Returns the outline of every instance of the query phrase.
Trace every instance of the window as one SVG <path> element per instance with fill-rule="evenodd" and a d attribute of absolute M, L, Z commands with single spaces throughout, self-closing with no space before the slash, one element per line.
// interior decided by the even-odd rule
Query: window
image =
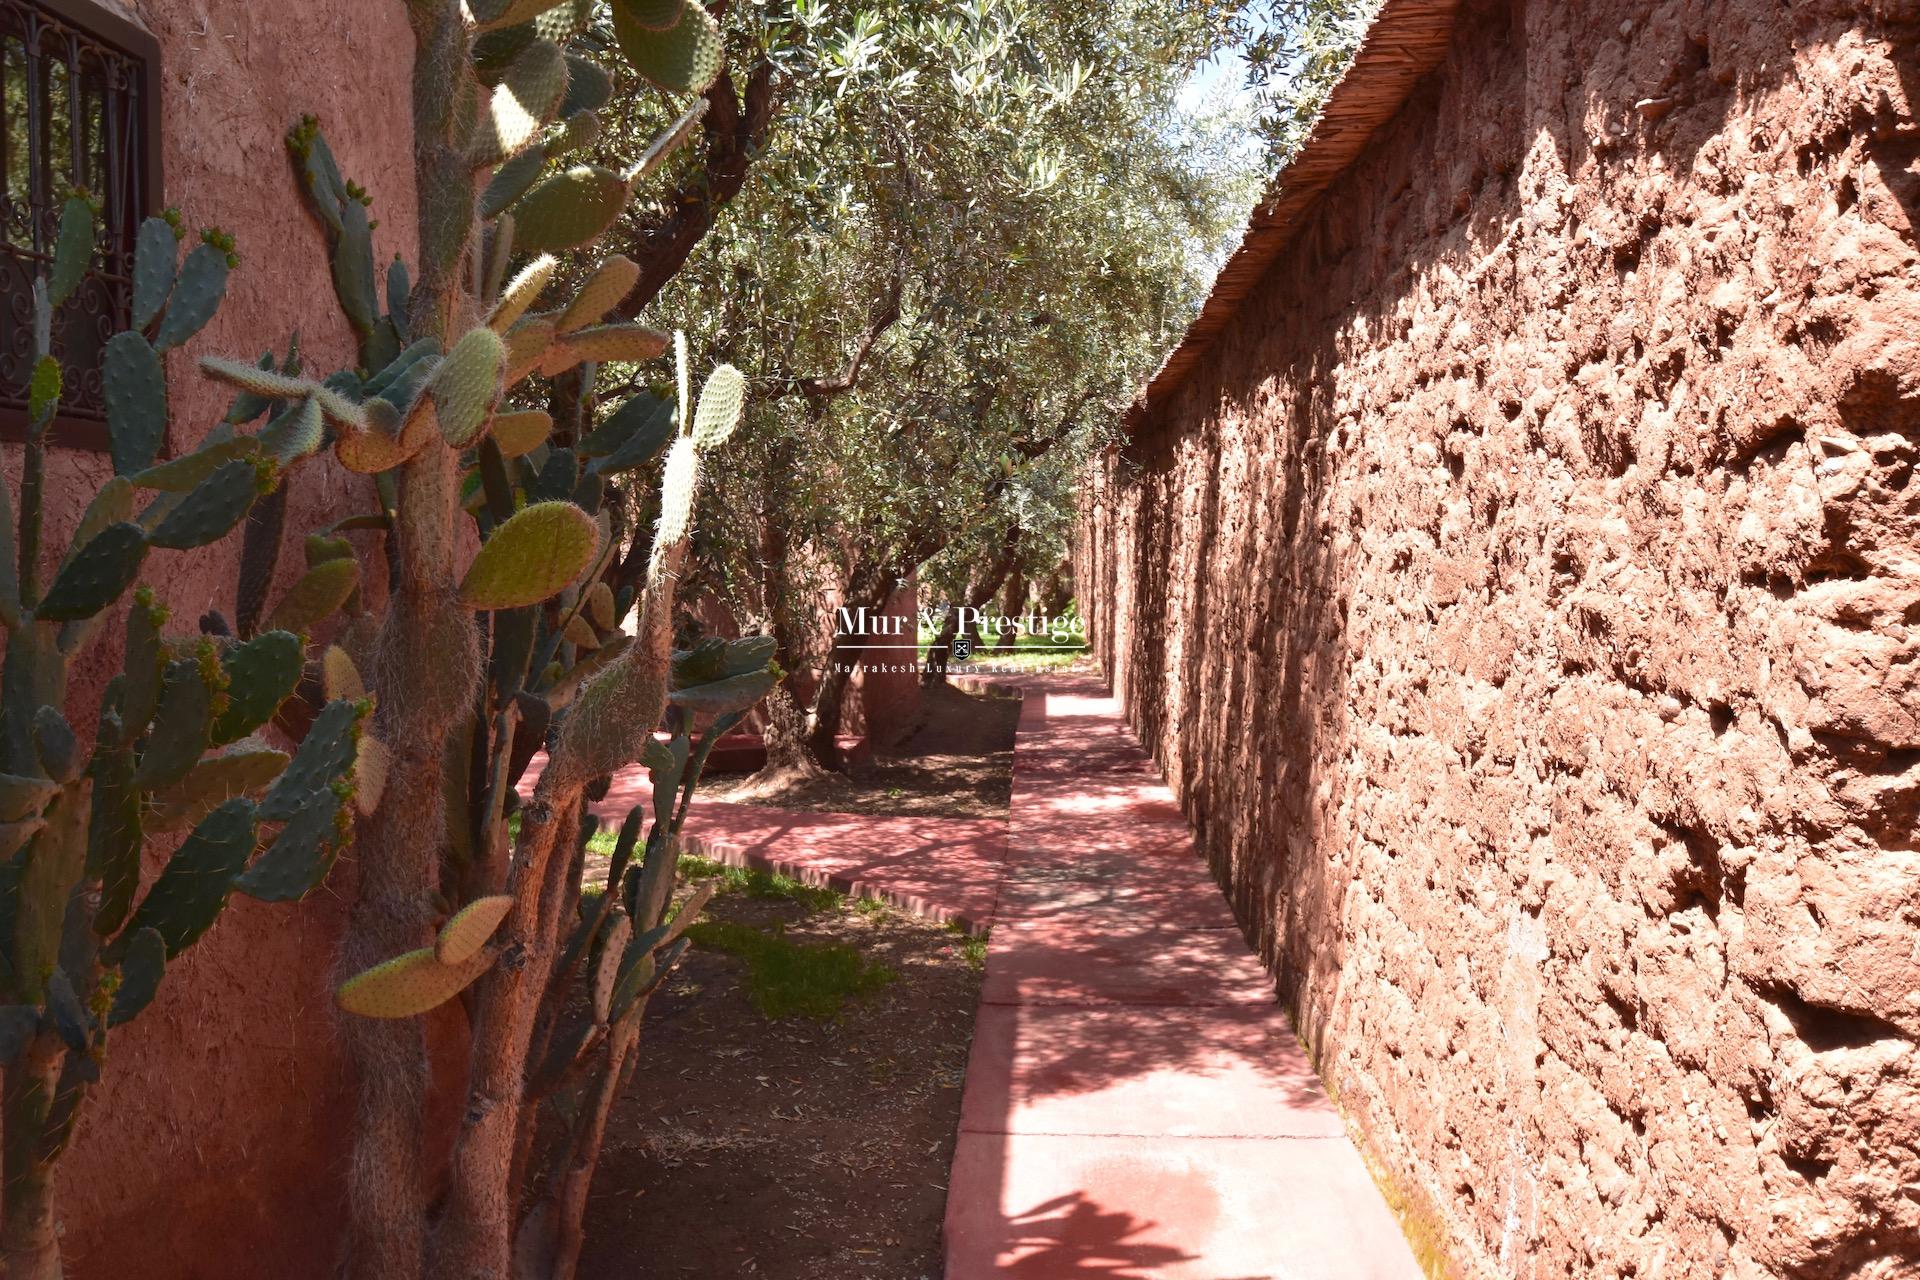
<path fill-rule="evenodd" d="M 104 448 L 106 438 L 99 366 L 104 343 L 130 321 L 132 253 L 137 225 L 155 207 L 160 186 L 157 127 L 158 51 L 152 36 L 101 0 L 0 0 L 0 439 L 20 440 L 26 425 L 26 388 L 32 362 L 32 281 L 47 270 L 65 197 L 77 187 L 89 193 L 100 209 L 94 259 L 86 279 L 54 316 L 52 344 L 67 370 L 66 390 L 50 440 L 71 447 Z"/>

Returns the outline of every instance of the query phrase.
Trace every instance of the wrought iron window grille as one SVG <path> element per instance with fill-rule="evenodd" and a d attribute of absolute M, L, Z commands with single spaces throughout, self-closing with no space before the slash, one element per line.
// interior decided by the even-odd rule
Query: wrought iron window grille
<path fill-rule="evenodd" d="M 62 402 L 48 439 L 54 444 L 90 450 L 107 447 L 99 359 L 109 337 L 130 325 L 132 256 L 137 226 L 157 205 L 161 188 L 158 127 L 159 49 L 151 34 L 101 0 L 0 0 L 0 440 L 25 438 L 27 385 L 32 363 L 32 284 L 49 266 L 63 202 L 76 188 L 94 199 L 99 211 L 95 251 L 87 276 L 53 318 L 53 349 L 67 370 Z"/>

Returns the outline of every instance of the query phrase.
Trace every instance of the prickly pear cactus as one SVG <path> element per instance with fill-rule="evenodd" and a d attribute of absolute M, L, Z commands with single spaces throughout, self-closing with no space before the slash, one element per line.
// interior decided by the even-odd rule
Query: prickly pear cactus
<path fill-rule="evenodd" d="M 93 243 L 92 209 L 78 197 L 66 203 L 52 272 L 37 287 L 32 405 L 18 505 L 0 482 L 0 624 L 8 632 L 0 683 L 0 1062 L 5 1068 L 5 1204 L 0 1240 L 10 1278 L 57 1278 L 61 1269 L 53 1209 L 54 1173 L 90 1085 L 102 1073 L 110 1030 L 138 1016 L 162 989 L 167 964 L 211 929 L 234 892 L 271 900 L 295 899 L 319 883 L 342 845 L 365 700 L 329 704 L 292 757 L 256 737 L 294 697 L 306 663 L 304 632 L 342 601 L 310 599 L 287 616 L 300 625 L 238 639 L 226 634 L 167 637 L 167 611 L 140 577 L 164 578 L 164 553 L 205 546 L 232 533 L 301 456 L 232 425 L 312 399 L 316 390 L 265 359 L 234 409 L 197 449 L 156 465 L 170 425 L 161 355 L 191 339 L 215 313 L 234 259 L 230 239 L 212 231 L 180 261 L 176 225 L 149 219 L 136 236 L 134 328 L 108 341 L 103 370 L 114 477 L 99 490 L 45 584 L 41 580 L 46 434 L 57 410 L 64 373 L 47 348 L 52 308 L 83 276 Z M 107 687 L 88 749 L 64 717 L 70 671 L 107 624 L 123 614 L 122 670 Z M 140 894 L 142 854 L 156 838 L 179 840 L 157 879 Z"/>
<path fill-rule="evenodd" d="M 671 371 L 652 367 L 675 344 L 659 329 L 610 317 L 639 276 L 631 260 L 590 252 L 662 158 L 690 137 L 705 104 L 699 101 L 629 165 L 608 163 L 597 113 L 613 92 L 606 28 L 588 29 L 609 11 L 619 57 L 665 92 L 699 94 L 719 74 L 723 49 L 715 18 L 689 0 L 469 0 L 410 6 L 417 45 L 414 124 L 421 235 L 414 270 L 376 263 L 366 213 L 372 197 L 343 175 L 316 121 L 303 121 L 286 138 L 298 185 L 325 243 L 340 308 L 360 339 L 359 367 L 317 380 L 270 364 L 208 367 L 243 395 L 314 404 L 322 442 L 348 470 L 371 478 L 357 523 L 390 533 L 385 612 L 322 663 L 323 687 L 374 701 L 360 757 L 372 761 L 355 797 L 360 890 L 338 966 L 342 1028 L 363 1082 L 345 1274 L 353 1280 L 467 1280 L 474 1275 L 571 1276 L 579 1227 L 575 1193 L 592 1173 L 599 1129 L 587 1120 L 626 1076 L 645 998 L 678 956 L 699 901 L 673 912 L 676 830 L 709 747 L 776 679 L 758 642 L 689 655 L 684 679 L 671 644 L 675 590 L 693 527 L 702 457 L 723 445 L 742 409 L 745 381 L 725 366 L 710 375 L 696 414 L 684 340 Z M 426 1065 L 419 1015 L 458 998 L 470 1011 L 472 1106 L 444 1193 L 428 1211 L 426 1170 L 391 1135 L 418 1131 Z M 645 760 L 662 803 L 644 837 L 636 815 L 596 910 L 579 914 L 587 803 L 614 772 Z M 580 1100 L 579 1151 L 545 1180 L 569 1196 L 522 1222 L 525 1135 L 562 1093 Z M 682 388 L 678 394 L 637 393 L 602 415 L 591 394 L 598 368 Z M 549 412 L 549 380 L 576 372 L 589 392 L 582 412 Z M 293 602 L 353 608 L 357 583 L 316 581 Z M 529 1078 L 551 1062 L 551 1087 L 530 1097 L 500 1082 Z M 565 1019 L 583 982 L 595 1017 L 585 1029 Z M 291 449 L 314 438 L 312 415 L 284 429 Z M 540 751 L 548 760 L 526 799 L 519 791 Z"/>

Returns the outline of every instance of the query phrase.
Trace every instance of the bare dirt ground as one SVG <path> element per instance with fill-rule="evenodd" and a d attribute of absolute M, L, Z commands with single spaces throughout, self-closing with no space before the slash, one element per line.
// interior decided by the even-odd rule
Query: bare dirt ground
<path fill-rule="evenodd" d="M 938 1280 L 942 1270 L 941 1224 L 985 943 L 887 909 L 761 874 L 730 872 L 730 887 L 711 901 L 687 957 L 651 1003 L 634 1081 L 613 1115 L 587 1214 L 581 1280 L 676 1280 L 693 1276 L 789 1280 Z M 1018 701 L 933 688 L 924 720 L 893 755 L 855 779 L 760 803 L 881 814 L 1005 815 Z M 789 1012 L 797 1001 L 817 1014 L 838 1003 L 838 1016 Z M 786 966 L 769 973 L 756 950 Z M 691 875 L 720 871 L 682 864 Z"/>
<path fill-rule="evenodd" d="M 1018 699 L 967 693 L 945 684 L 924 689 L 921 719 L 896 747 L 848 776 L 836 775 L 767 788 L 750 776 L 712 778 L 701 785 L 702 797 L 793 810 L 977 818 L 1005 815 L 1009 801 L 1014 727 L 1019 715 Z"/>
<path fill-rule="evenodd" d="M 750 889 L 717 896 L 705 918 L 777 933 L 804 946 L 839 943 L 896 975 L 884 987 L 847 998 L 838 1019 L 770 1018 L 755 1005 L 749 963 L 737 955 L 696 944 L 647 1013 L 640 1068 L 613 1116 L 587 1214 L 582 1280 L 647 1280 L 748 1276 L 779 1280 L 936 1280 L 941 1271 L 940 1227 L 979 983 L 979 944 L 931 923 L 844 901 L 818 910 L 791 898 L 757 897 Z"/>

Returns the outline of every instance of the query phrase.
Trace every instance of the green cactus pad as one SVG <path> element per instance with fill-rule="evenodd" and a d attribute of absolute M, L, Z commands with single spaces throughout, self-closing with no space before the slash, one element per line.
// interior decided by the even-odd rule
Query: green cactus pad
<path fill-rule="evenodd" d="M 159 491 L 185 493 L 191 491 L 222 465 L 235 459 L 251 456 L 260 450 L 260 442 L 250 436 L 230 437 L 223 439 L 209 439 L 193 452 L 144 470 L 130 477 L 131 484 L 140 488 Z M 231 430 L 223 426 L 218 430 Z"/>
<path fill-rule="evenodd" d="M 674 437 L 674 408 L 671 402 L 648 392 L 641 392 L 630 398 L 580 442 L 581 453 L 604 460 L 594 468 L 600 473 L 608 474 L 644 465 L 660 453 Z"/>
<path fill-rule="evenodd" d="M 115 960 L 132 950 L 132 940 L 144 929 L 153 929 L 161 936 L 169 960 L 203 935 L 224 907 L 236 876 L 244 869 L 256 843 L 255 805 L 244 797 L 226 801 L 200 822 L 177 850 L 132 917 L 125 933 L 110 950 Z"/>
<path fill-rule="evenodd" d="M 227 535 L 239 524 L 260 494 L 260 471 L 253 459 L 233 459 L 220 465 L 198 484 L 182 503 L 173 509 L 148 536 L 147 540 L 152 546 L 181 550 L 204 546 Z"/>
<path fill-rule="evenodd" d="M 89 827 L 86 875 L 100 882 L 100 903 L 94 914 L 93 930 L 101 936 L 109 936 L 123 924 L 139 885 L 143 829 L 143 797 L 135 781 L 135 756 L 131 745 L 97 750 L 89 772 L 94 783 Z"/>
<path fill-rule="evenodd" d="M 560 48 L 551 41 L 540 40 L 533 43 L 516 58 L 503 79 L 494 87 L 487 110 L 482 114 L 471 155 L 476 164 L 492 164 L 526 146 L 546 123 L 554 118 L 564 94 L 567 76 L 567 62 Z"/>
<path fill-rule="evenodd" d="M 627 178 L 607 168 L 579 165 L 544 179 L 512 206 L 519 249 L 529 253 L 560 252 L 576 248 L 596 238 L 620 216 L 631 194 Z"/>
<path fill-rule="evenodd" d="M 393 1019 L 418 1016 L 454 998 L 492 965 L 495 955 L 485 950 L 456 966 L 441 963 L 430 946 L 404 954 L 351 978 L 338 989 L 336 999 L 342 1011 L 368 1017 Z"/>
<path fill-rule="evenodd" d="M 722 715 L 744 710 L 754 705 L 776 684 L 779 677 L 769 669 L 675 690 L 668 696 L 671 703 L 702 715 Z"/>
<path fill-rule="evenodd" d="M 312 454 L 321 447 L 325 440 L 324 417 L 317 401 L 310 397 L 301 400 L 274 417 L 261 431 L 257 439 L 257 447 L 264 450 L 285 465 Z"/>
<path fill-rule="evenodd" d="M 469 7 L 478 31 L 482 32 L 527 23 L 556 4 L 560 0 L 471 0 Z"/>
<path fill-rule="evenodd" d="M 643 325 L 632 324 L 590 326 L 559 337 L 542 358 L 539 372 L 551 377 L 585 361 L 602 362 L 641 363 L 656 358 L 666 350 L 670 340 L 667 334 Z"/>
<path fill-rule="evenodd" d="M 573 152 L 589 148 L 601 138 L 602 126 L 598 113 L 591 111 L 579 111 L 567 118 L 559 128 L 551 133 L 543 144 L 543 148 L 549 159 L 558 159 Z"/>
<path fill-rule="evenodd" d="M 116 475 L 131 475 L 152 466 L 164 442 L 168 416 L 165 374 L 158 353 L 139 332 L 128 331 L 117 334 L 107 342 L 102 358 L 102 393 L 108 425 L 110 450 Z"/>
<path fill-rule="evenodd" d="M 40 620 L 63 621 L 92 617 L 120 597 L 132 584 L 147 553 L 146 536 L 136 523 L 122 522 L 108 526 L 84 545 L 61 569 L 34 613 Z"/>
<path fill-rule="evenodd" d="M 371 231 L 367 206 L 359 200 L 347 199 L 341 207 L 339 236 L 331 248 L 329 264 L 337 300 L 353 331 L 363 338 L 372 332 L 379 315 Z"/>
<path fill-rule="evenodd" d="M 495 218 L 527 192 L 545 171 L 548 158 L 544 147 L 533 147 L 509 158 L 497 167 L 478 200 L 478 212 L 483 219 Z"/>
<path fill-rule="evenodd" d="M 143 827 L 149 832 L 168 832 L 188 829 L 229 798 L 252 796 L 269 786 L 286 766 L 290 758 L 283 752 L 269 748 L 243 745 L 223 754 L 202 759 L 182 781 L 152 795 L 143 819 Z"/>
<path fill-rule="evenodd" d="M 151 217 L 142 222 L 136 234 L 131 320 L 133 329 L 145 329 L 165 305 L 172 289 L 178 264 L 178 237 L 170 223 L 159 217 Z"/>
<path fill-rule="evenodd" d="M 663 31 L 674 27 L 682 16 L 685 0 L 611 0 L 613 8 L 624 11 L 628 18 L 640 27 L 655 31 Z"/>
<path fill-rule="evenodd" d="M 528 263 L 508 282 L 488 318 L 488 325 L 496 334 L 503 334 L 524 314 L 550 282 L 558 264 L 551 255 L 541 254 Z"/>
<path fill-rule="evenodd" d="M 266 821 L 288 821 L 313 792 L 330 789 L 334 783 L 345 779 L 353 765 L 365 703 L 336 700 L 325 705 L 313 721 L 293 760 L 287 766 L 260 803 L 260 817 Z"/>
<path fill-rule="evenodd" d="M 597 323 L 628 294 L 639 277 L 639 267 L 628 257 L 614 253 L 599 263 L 558 319 L 557 326 L 561 333 L 571 332 Z"/>
<path fill-rule="evenodd" d="M 434 403 L 438 428 L 447 443 L 456 448 L 465 448 L 482 434 L 501 393 L 506 351 L 501 335 L 485 327 L 470 330 L 457 342 L 435 372 L 427 391 Z"/>
<path fill-rule="evenodd" d="M 269 630 L 229 649 L 221 660 L 227 676 L 227 705 L 215 720 L 211 738 L 215 746 L 237 741 L 271 720 L 285 699 L 292 695 L 301 677 L 305 656 L 299 636 L 284 630 Z"/>
<path fill-rule="evenodd" d="M 75 529 L 62 564 L 70 563 L 83 548 L 108 527 L 133 520 L 135 500 L 134 485 L 125 477 L 113 476 L 97 490 Z"/>
<path fill-rule="evenodd" d="M 294 901 L 304 896 L 325 878 L 345 837 L 345 824 L 338 820 L 343 799 L 330 787 L 323 787 L 309 794 L 294 811 L 264 854 L 235 881 L 234 888 L 258 900 L 272 902 Z"/>
<path fill-rule="evenodd" d="M 93 207 L 86 198 L 75 196 L 67 199 L 63 204 L 48 283 L 48 302 L 54 308 L 58 308 L 68 299 L 84 277 L 92 262 L 95 238 L 95 221 Z"/>
<path fill-rule="evenodd" d="M 329 561 L 313 567 L 292 586 L 273 609 L 266 623 L 267 629 L 306 634 L 345 604 L 359 584 L 359 564 L 351 558 Z"/>
<path fill-rule="evenodd" d="M 490 434 L 504 459 L 523 456 L 546 442 L 552 430 L 552 418 L 547 412 L 539 410 L 528 410 L 496 415 Z"/>
<path fill-rule="evenodd" d="M 224 297 L 229 271 L 228 252 L 211 244 L 202 243 L 189 252 L 182 263 L 154 340 L 155 349 L 162 352 L 178 347 L 196 335 L 214 315 Z"/>
<path fill-rule="evenodd" d="M 491 939 L 512 909 L 515 899 L 510 895 L 485 896 L 468 904 L 446 922 L 436 938 L 434 953 L 439 962 L 446 965 L 462 965 L 476 957 Z"/>
<path fill-rule="evenodd" d="M 184 779 L 199 761 L 209 746 L 215 691 L 208 682 L 208 673 L 200 658 L 181 658 L 167 664 L 153 725 L 140 758 L 136 779 L 142 789 L 150 792 L 164 789 Z"/>
<path fill-rule="evenodd" d="M 167 945 L 157 930 L 146 928 L 132 936 L 119 968 L 119 984 L 114 994 L 107 1021 L 109 1027 L 118 1026 L 134 1018 L 150 1004 L 164 975 Z"/>
<path fill-rule="evenodd" d="M 725 442 L 739 422 L 745 398 L 745 379 L 743 374 L 731 364 L 721 364 L 712 371 L 701 391 L 692 429 L 692 435 L 697 448 L 712 449 Z"/>
<path fill-rule="evenodd" d="M 653 30 L 641 22 L 634 9 L 656 7 L 649 5 L 632 5 L 623 0 L 615 0 L 611 7 L 612 27 L 621 52 L 635 71 L 658 87 L 674 93 L 703 93 L 719 75 L 724 61 L 724 46 L 718 25 L 702 3 L 685 3 L 676 23 L 664 30 Z"/>
<path fill-rule="evenodd" d="M 50 355 L 43 355 L 35 362 L 29 380 L 29 422 L 37 424 L 49 421 L 57 407 L 64 387 L 64 375 L 58 360 Z"/>
<path fill-rule="evenodd" d="M 128 615 L 123 667 L 125 673 L 121 710 L 123 724 L 129 739 L 144 733 L 157 703 L 162 670 L 159 628 L 166 619 L 166 611 L 153 603 L 151 591 L 143 587 L 137 594 Z"/>
<path fill-rule="evenodd" d="M 540 37 L 563 44 L 584 33 L 591 24 L 596 0 L 562 0 L 535 17 L 532 25 Z"/>
<path fill-rule="evenodd" d="M 60 790 L 60 784 L 41 778 L 0 774 L 0 822 L 19 822 L 37 816 Z"/>
<path fill-rule="evenodd" d="M 478 610 L 509 609 L 545 601 L 575 580 L 595 555 L 600 535 L 593 518 L 569 501 L 540 502 L 523 509 L 498 527 L 479 551 L 461 583 L 458 596 L 463 604 Z"/>
<path fill-rule="evenodd" d="M 514 385 L 536 369 L 547 348 L 555 339 L 555 323 L 550 317 L 531 316 L 524 318 L 512 327 L 505 337 L 507 353 L 504 380 L 508 386 Z"/>
<path fill-rule="evenodd" d="M 63 785 L 68 785 L 77 780 L 85 765 L 85 758 L 72 728 L 58 707 L 43 705 L 35 710 L 32 723 L 33 740 L 40 767 L 48 777 Z"/>
<path fill-rule="evenodd" d="M 568 86 L 559 111 L 560 118 L 565 119 L 584 111 L 598 111 L 610 101 L 612 93 L 612 80 L 605 70 L 594 61 L 586 57 L 570 53 L 567 57 L 569 72 Z"/>

